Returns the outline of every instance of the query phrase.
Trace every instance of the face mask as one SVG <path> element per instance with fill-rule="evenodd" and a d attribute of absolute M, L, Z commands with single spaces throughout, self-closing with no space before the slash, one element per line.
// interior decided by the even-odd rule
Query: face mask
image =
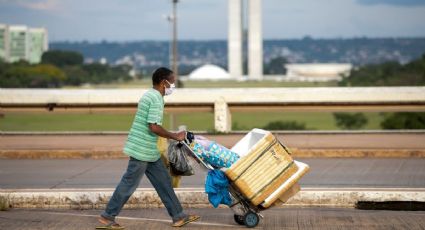
<path fill-rule="evenodd" d="M 169 83 L 166 79 L 166 81 L 170 86 L 170 88 L 165 87 L 165 95 L 171 95 L 175 89 L 175 84 L 173 83 L 174 84 Z"/>

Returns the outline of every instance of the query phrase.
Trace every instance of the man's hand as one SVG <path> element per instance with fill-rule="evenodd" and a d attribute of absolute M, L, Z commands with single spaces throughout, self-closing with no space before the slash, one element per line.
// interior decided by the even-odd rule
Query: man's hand
<path fill-rule="evenodd" d="M 186 131 L 181 131 L 174 134 L 176 135 L 175 140 L 179 141 L 183 141 L 186 137 Z"/>
<path fill-rule="evenodd" d="M 186 131 L 182 131 L 174 133 L 175 132 L 170 132 L 165 129 L 161 126 L 156 124 L 149 124 L 149 127 L 150 131 L 158 135 L 159 136 L 169 139 L 173 139 L 178 141 L 182 141 L 185 139 L 186 135 Z"/>

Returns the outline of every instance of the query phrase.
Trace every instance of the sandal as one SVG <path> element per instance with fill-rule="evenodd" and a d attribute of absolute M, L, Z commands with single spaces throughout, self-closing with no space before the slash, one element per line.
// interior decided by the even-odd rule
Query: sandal
<path fill-rule="evenodd" d="M 116 230 L 121 230 L 125 229 L 125 228 L 114 221 L 111 221 L 103 217 L 101 217 L 97 220 L 102 224 L 104 225 L 100 226 L 97 226 L 96 229 Z"/>
<path fill-rule="evenodd" d="M 192 222 L 196 221 L 200 219 L 200 216 L 194 215 L 189 215 L 184 218 L 173 223 L 172 227 L 181 227 L 191 222 Z"/>

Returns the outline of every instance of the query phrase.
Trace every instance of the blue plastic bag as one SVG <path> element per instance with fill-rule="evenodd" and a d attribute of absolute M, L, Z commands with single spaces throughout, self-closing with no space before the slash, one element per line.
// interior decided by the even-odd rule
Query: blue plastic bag
<path fill-rule="evenodd" d="M 232 202 L 229 191 L 228 186 L 229 188 L 229 184 L 228 180 L 222 171 L 218 170 L 210 170 L 207 175 L 205 186 L 205 191 L 208 195 L 208 199 L 211 204 L 216 208 L 220 205 L 218 204 L 224 204 L 230 206 Z"/>

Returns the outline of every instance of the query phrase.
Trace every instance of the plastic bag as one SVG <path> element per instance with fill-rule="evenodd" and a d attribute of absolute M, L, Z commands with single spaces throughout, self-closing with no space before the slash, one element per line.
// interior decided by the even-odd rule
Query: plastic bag
<path fill-rule="evenodd" d="M 232 204 L 232 200 L 230 196 L 229 189 L 229 182 L 227 178 L 223 172 L 219 170 L 210 170 L 207 175 L 206 181 L 205 184 L 205 191 L 208 195 L 209 202 L 215 207 L 213 208 L 217 208 L 219 204 L 225 204 L 229 206 Z"/>
<path fill-rule="evenodd" d="M 171 142 L 168 148 L 168 158 L 170 166 L 171 172 L 174 175 L 189 176 L 194 175 L 194 171 L 190 161 L 186 153 L 185 147 L 180 143 L 176 141 L 172 141 L 174 142 Z"/>

